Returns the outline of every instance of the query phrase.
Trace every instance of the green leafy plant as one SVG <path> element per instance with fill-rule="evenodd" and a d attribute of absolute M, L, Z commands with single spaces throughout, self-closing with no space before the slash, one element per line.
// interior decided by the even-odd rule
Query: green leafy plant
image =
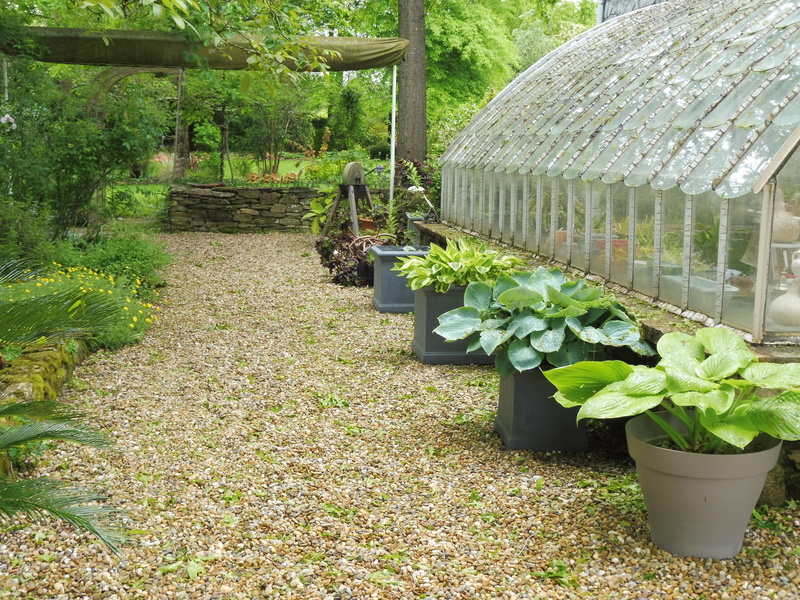
<path fill-rule="evenodd" d="M 0 282 L 3 286 L 3 292 L 0 296 L 0 323 L 4 324 L 0 336 L 0 346 L 20 348 L 26 345 L 43 342 L 61 341 L 88 337 L 93 333 L 110 327 L 119 320 L 120 309 L 115 299 L 104 292 L 86 291 L 71 281 L 69 287 L 47 289 L 54 279 L 42 275 L 43 270 L 28 268 L 24 261 L 11 261 L 0 266 Z"/>
<path fill-rule="evenodd" d="M 464 306 L 444 313 L 439 318 L 440 325 L 433 331 L 448 340 L 470 338 L 469 351 L 482 349 L 488 354 L 495 354 L 495 366 L 503 376 L 539 367 L 544 361 L 554 366 L 563 366 L 579 362 L 609 346 L 626 347 L 641 355 L 653 355 L 653 350 L 642 338 L 640 326 L 632 315 L 601 287 L 591 286 L 584 280 L 568 281 L 561 270 L 541 267 L 532 272 L 500 274 L 493 286 L 483 282 L 470 282 L 465 292 Z"/>
<path fill-rule="evenodd" d="M 14 261 L 6 269 L 0 268 L 0 317 L 0 322 L 7 324 L 0 334 L 0 345 L 23 345 L 52 340 L 61 341 L 73 338 L 85 338 L 91 347 L 118 348 L 125 344 L 138 342 L 155 318 L 152 304 L 140 300 L 141 280 L 132 275 L 118 278 L 85 268 L 65 267 L 57 263 L 54 270 L 31 272 L 22 261 Z"/>
<path fill-rule="evenodd" d="M 315 199 L 311 200 L 309 205 L 310 211 L 301 218 L 310 221 L 310 230 L 312 234 L 319 235 L 327 221 L 328 213 L 333 203 L 333 197 L 323 199 Z"/>
<path fill-rule="evenodd" d="M 785 440 L 800 440 L 800 363 L 761 363 L 740 336 L 729 330 L 718 328 L 702 328 L 693 335 L 676 332 L 665 334 L 656 345 L 661 361 L 654 367 L 632 366 L 620 361 L 584 362 L 545 372 L 545 376 L 559 389 L 554 398 L 565 407 L 580 406 L 578 418 L 608 419 L 646 414 L 654 420 L 679 450 L 703 453 L 719 453 L 745 449 L 761 433 Z M 656 413 L 654 409 L 671 413 L 686 427 L 684 433 Z"/>
<path fill-rule="evenodd" d="M 46 516 L 62 519 L 77 527 L 92 532 L 116 554 L 125 535 L 118 521 L 120 510 L 98 504 L 103 497 L 65 482 L 44 478 L 14 480 L 8 456 L 28 446 L 50 440 L 63 440 L 99 448 L 107 448 L 111 443 L 107 436 L 84 423 L 86 415 L 63 404 L 44 401 L 29 402 L 11 402 L 0 405 L 0 457 L 7 468 L 0 468 L 0 520 L 9 520 L 21 514 L 39 520 Z M 93 332 L 109 327 L 119 319 L 120 310 L 117 301 L 104 292 L 90 292 L 74 287 L 43 295 L 16 299 L 0 298 L 0 321 L 3 325 L 1 344 L 5 353 L 8 348 L 20 349 L 34 343 L 64 343 L 70 340 L 87 337 Z M 0 282 L 6 288 L 20 283 L 23 289 L 36 289 L 37 282 L 45 288 L 41 271 L 28 269 L 20 260 L 0 265 Z"/>
<path fill-rule="evenodd" d="M 89 531 L 116 553 L 126 536 L 119 522 L 122 512 L 113 507 L 96 504 L 105 498 L 77 486 L 45 477 L 15 480 L 7 473 L 0 476 L 0 520 L 9 520 L 21 514 L 38 521 L 47 516 L 64 520 L 76 527 Z M 45 401 L 8 403 L 0 407 L 0 455 L 7 456 L 8 452 L 28 444 L 49 440 L 65 440 L 97 448 L 108 448 L 111 443 L 107 436 L 84 423 L 86 415 L 63 404 Z"/>
<path fill-rule="evenodd" d="M 578 587 L 578 582 L 570 567 L 565 561 L 558 559 L 552 559 L 547 569 L 543 571 L 534 571 L 530 574 L 539 579 L 549 579 L 562 586 L 567 587 Z"/>
<path fill-rule="evenodd" d="M 449 239 L 445 249 L 433 243 L 425 256 L 402 257 L 392 270 L 399 271 L 407 277 L 407 284 L 414 290 L 433 285 L 436 292 L 445 293 L 453 286 L 465 286 L 472 282 L 493 282 L 501 273 L 510 272 L 526 264 L 522 259 L 509 255 L 501 255 L 498 251 L 486 249 L 485 244 L 473 241 L 466 238 L 460 238 L 454 241 Z"/>

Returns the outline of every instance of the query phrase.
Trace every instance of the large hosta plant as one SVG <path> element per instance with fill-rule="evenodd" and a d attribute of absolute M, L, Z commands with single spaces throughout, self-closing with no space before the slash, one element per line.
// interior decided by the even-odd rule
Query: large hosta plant
<path fill-rule="evenodd" d="M 679 450 L 704 453 L 717 453 L 746 448 L 761 432 L 783 440 L 800 440 L 800 364 L 761 363 L 742 338 L 732 331 L 720 328 L 702 328 L 694 336 L 676 332 L 665 334 L 656 345 L 660 359 L 656 367 L 632 366 L 620 361 L 582 362 L 544 373 L 558 390 L 555 399 L 564 406 L 580 406 L 578 418 L 615 418 L 646 414 L 652 418 Z M 680 431 L 659 415 L 659 410 L 671 413 L 685 426 L 686 432 Z"/>
<path fill-rule="evenodd" d="M 464 306 L 441 315 L 435 332 L 448 340 L 470 338 L 469 350 L 483 349 L 486 353 L 495 355 L 495 365 L 502 376 L 533 369 L 541 365 L 564 366 L 585 360 L 600 352 L 607 346 L 628 347 L 638 354 L 651 355 L 654 350 L 643 340 L 640 327 L 635 318 L 602 287 L 589 285 L 584 279 L 569 281 L 560 269 L 539 268 L 532 272 L 500 274 L 493 286 L 485 282 L 471 282 L 465 291 Z"/>

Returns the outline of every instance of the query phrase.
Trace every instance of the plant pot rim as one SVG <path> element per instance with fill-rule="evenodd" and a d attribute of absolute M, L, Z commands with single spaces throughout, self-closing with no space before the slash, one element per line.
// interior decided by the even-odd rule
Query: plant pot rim
<path fill-rule="evenodd" d="M 422 255 L 430 250 L 430 246 L 409 245 L 405 246 L 391 245 L 377 245 L 370 248 L 374 251 L 380 254 L 417 254 Z"/>
<path fill-rule="evenodd" d="M 670 439 L 647 414 L 640 414 L 630 419 L 625 426 L 629 454 L 636 461 L 645 460 L 652 468 L 684 476 L 695 476 L 698 469 L 712 469 L 709 478 L 718 479 L 727 479 L 748 476 L 749 471 L 761 469 L 761 463 L 773 454 L 776 461 L 781 449 L 782 440 L 763 434 L 755 438 L 763 445 L 763 449 L 755 451 L 744 451 L 733 454 L 722 454 L 690 452 L 657 446 L 653 442 Z M 661 412 L 661 416 L 673 417 L 669 413 Z M 683 425 L 673 421 L 673 425 Z"/>

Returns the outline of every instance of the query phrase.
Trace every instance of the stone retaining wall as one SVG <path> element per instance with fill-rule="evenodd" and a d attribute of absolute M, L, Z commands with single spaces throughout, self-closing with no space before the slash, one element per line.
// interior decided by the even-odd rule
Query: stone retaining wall
<path fill-rule="evenodd" d="M 324 195 L 315 189 L 303 187 L 289 188 L 260 188 L 171 186 L 170 231 L 189 231 L 230 233 L 288 229 L 308 228 L 308 222 L 302 222 L 302 216 L 309 211 L 310 200 Z"/>

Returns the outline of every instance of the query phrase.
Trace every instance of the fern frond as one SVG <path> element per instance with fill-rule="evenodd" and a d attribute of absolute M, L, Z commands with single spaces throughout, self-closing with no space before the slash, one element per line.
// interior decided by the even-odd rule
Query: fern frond
<path fill-rule="evenodd" d="M 103 501 L 107 498 L 64 482 L 47 478 L 37 478 L 28 480 L 10 481 L 0 479 L 0 519 L 8 520 L 18 515 L 23 515 L 35 521 L 39 522 L 50 516 L 65 521 L 77 528 L 86 530 L 93 534 L 115 554 L 120 554 L 119 545 L 126 541 L 127 536 L 121 522 L 124 511 L 108 506 L 91 504 Z"/>
<path fill-rule="evenodd" d="M 0 451 L 34 442 L 48 440 L 58 440 L 69 441 L 101 449 L 110 447 L 113 443 L 108 436 L 97 430 L 86 425 L 65 421 L 36 421 L 8 427 L 0 430 Z"/>
<path fill-rule="evenodd" d="M 83 419 L 87 417 L 86 413 L 63 403 L 52 401 L 25 401 L 23 402 L 12 402 L 4 404 L 0 404 L 0 419 L 11 417 L 22 417 L 39 420 L 62 421 L 70 421 Z"/>
<path fill-rule="evenodd" d="M 84 337 L 88 337 L 92 331 L 113 325 L 119 319 L 119 309 L 114 299 L 101 294 L 87 294 L 77 289 L 59 292 L 53 294 L 11 302 L 0 303 L 0 342 L 7 344 L 30 344 L 41 340 L 52 341 Z"/>
<path fill-rule="evenodd" d="M 0 263 L 0 284 L 16 283 L 28 280 L 37 277 L 43 273 L 45 269 L 33 267 L 23 260 L 18 259 Z"/>

